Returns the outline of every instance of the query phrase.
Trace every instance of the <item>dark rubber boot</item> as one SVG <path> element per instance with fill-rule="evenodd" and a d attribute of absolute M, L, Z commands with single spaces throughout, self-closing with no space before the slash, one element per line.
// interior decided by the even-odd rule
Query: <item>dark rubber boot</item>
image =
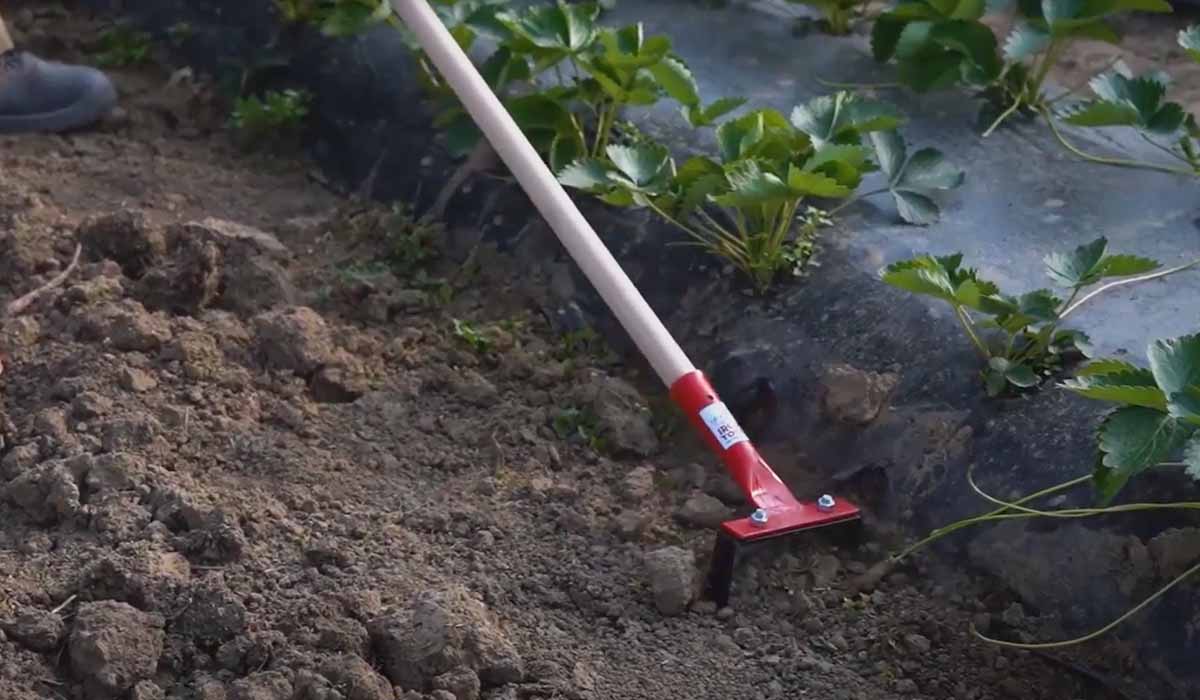
<path fill-rule="evenodd" d="M 116 89 L 106 75 L 93 68 L 46 61 L 24 52 L 8 51 L 0 55 L 0 133 L 21 133 L 43 131 L 60 132 L 87 126 L 102 118 L 115 106 L 117 99 Z"/>

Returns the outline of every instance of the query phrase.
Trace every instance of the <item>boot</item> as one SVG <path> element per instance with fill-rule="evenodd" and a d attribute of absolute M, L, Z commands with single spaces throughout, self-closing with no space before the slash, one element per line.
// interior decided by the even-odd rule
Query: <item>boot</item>
<path fill-rule="evenodd" d="M 42 131 L 59 132 L 90 125 L 104 116 L 116 105 L 117 90 L 104 73 L 90 67 L 65 64 L 42 60 L 26 52 L 11 50 L 0 54 L 0 134 L 22 133 Z"/>

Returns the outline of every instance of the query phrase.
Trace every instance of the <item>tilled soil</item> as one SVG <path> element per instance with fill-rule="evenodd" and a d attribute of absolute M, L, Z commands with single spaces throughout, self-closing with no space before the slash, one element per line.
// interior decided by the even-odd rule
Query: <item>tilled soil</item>
<path fill-rule="evenodd" d="M 593 698 L 1054 699 L 1110 697 L 1093 679 L 1040 657 L 974 642 L 969 625 L 1013 636 L 1034 623 L 1009 596 L 959 576 L 935 587 L 925 568 L 894 573 L 874 593 L 850 594 L 845 581 L 882 555 L 878 543 L 848 553 L 814 537 L 795 538 L 741 569 L 733 608 L 720 609 L 695 597 L 716 524 L 742 506 L 736 490 L 656 408 L 660 398 L 638 391 L 633 372 L 594 346 L 555 336 L 535 311 L 539 280 L 483 247 L 464 264 L 438 257 L 442 232 L 414 225 L 400 212 L 338 198 L 319 185 L 299 159 L 240 153 L 220 127 L 220 107 L 208 89 L 159 67 L 118 70 L 124 112 L 90 133 L 0 140 L 0 302 L 39 287 L 66 267 L 78 242 L 84 256 L 65 284 L 0 325 L 0 590 L 0 698 L 314 700 Z M 55 38 L 52 51 L 79 60 L 97 30 L 85 20 L 29 14 L 20 31 Z"/>

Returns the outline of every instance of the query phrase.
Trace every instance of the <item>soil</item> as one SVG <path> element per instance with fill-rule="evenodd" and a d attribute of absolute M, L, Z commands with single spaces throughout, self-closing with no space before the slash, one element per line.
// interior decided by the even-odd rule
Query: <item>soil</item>
<path fill-rule="evenodd" d="M 456 236 L 392 209 L 339 196 L 298 156 L 240 151 L 224 128 L 228 106 L 201 80 L 155 61 L 112 71 L 123 97 L 119 114 L 84 134 L 17 136 L 0 141 L 0 302 L 6 303 L 62 272 L 79 244 L 83 260 L 66 282 L 0 328 L 0 698 L 308 700 L 603 698 L 1053 699 L 1126 697 L 1068 664 L 975 641 L 970 626 L 1011 637 L 1043 632 L 1040 621 L 985 579 L 935 574 L 926 562 L 890 575 L 873 592 L 852 593 L 847 582 L 883 555 L 879 541 L 846 550 L 818 536 L 791 538 L 740 567 L 732 607 L 719 610 L 696 595 L 712 543 L 714 523 L 744 509 L 739 494 L 686 434 L 674 432 L 636 364 L 557 336 L 537 310 L 541 281 L 486 247 L 459 261 L 449 250 Z M 100 22 L 52 10 L 18 11 L 17 39 L 53 58 L 91 61 Z"/>

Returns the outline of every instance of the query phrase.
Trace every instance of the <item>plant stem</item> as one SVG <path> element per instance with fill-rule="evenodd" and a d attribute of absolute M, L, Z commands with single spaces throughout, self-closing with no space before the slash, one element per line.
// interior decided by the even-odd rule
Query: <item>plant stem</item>
<path fill-rule="evenodd" d="M 1092 480 L 1091 475 L 1087 475 L 1047 488 L 1026 496 L 1006 506 L 998 508 L 990 512 L 957 521 L 931 531 L 927 536 L 907 547 L 899 553 L 890 557 L 890 561 L 897 562 L 904 559 L 923 548 L 947 535 L 975 524 L 1000 519 L 1005 519 L 1011 515 L 1028 516 L 1020 514 L 1005 514 L 1013 506 L 1018 506 L 1086 483 Z"/>
<path fill-rule="evenodd" d="M 1182 265 L 1138 276 L 1125 278 L 1108 283 L 1095 289 L 1064 310 L 1060 316 L 1059 321 L 1065 318 L 1087 302 L 1103 292 L 1125 285 L 1161 278 L 1200 265 L 1200 257 Z"/>
<path fill-rule="evenodd" d="M 981 138 L 986 138 L 998 128 L 1003 122 L 1020 108 L 1023 104 L 1023 97 L 1018 96 L 1009 107 L 1004 110 L 982 134 Z"/>
<path fill-rule="evenodd" d="M 1168 155 L 1186 164 L 1191 165 L 1190 161 L 1185 157 L 1179 154 L 1167 147 L 1155 141 L 1141 131 L 1137 131 L 1140 137 L 1149 144 L 1162 151 Z"/>
<path fill-rule="evenodd" d="M 1148 170 L 1179 175 L 1194 176 L 1199 174 L 1195 171 L 1170 166 L 1131 160 L 1098 156 L 1084 152 L 1066 139 L 1056 125 L 1048 109 L 1042 108 L 1040 110 L 1055 137 L 1062 146 L 1075 155 L 1085 160 L 1099 164 Z"/>
<path fill-rule="evenodd" d="M 976 333 L 972 322 L 969 316 L 961 305 L 954 305 L 955 312 L 966 333 L 985 361 L 990 360 L 992 355 Z"/>
<path fill-rule="evenodd" d="M 838 89 L 890 89 L 903 87 L 903 83 L 897 82 L 865 83 L 853 83 L 829 81 L 823 79 L 819 77 L 815 77 L 816 81 L 823 86 Z"/>
<path fill-rule="evenodd" d="M 884 193 L 889 192 L 890 188 L 885 187 L 854 195 L 832 209 L 827 211 L 827 215 L 831 217 L 847 207 L 865 198 Z"/>
<path fill-rule="evenodd" d="M 972 624 L 971 631 L 976 637 L 984 641 L 1001 646 L 1012 648 L 1030 650 L 1059 648 L 1083 643 L 1102 636 L 1142 610 L 1165 594 L 1174 587 L 1200 570 L 1200 562 L 1197 563 L 1141 602 L 1111 622 L 1088 634 L 1072 639 L 1055 642 L 1039 643 L 1019 643 L 995 639 L 982 634 Z"/>

